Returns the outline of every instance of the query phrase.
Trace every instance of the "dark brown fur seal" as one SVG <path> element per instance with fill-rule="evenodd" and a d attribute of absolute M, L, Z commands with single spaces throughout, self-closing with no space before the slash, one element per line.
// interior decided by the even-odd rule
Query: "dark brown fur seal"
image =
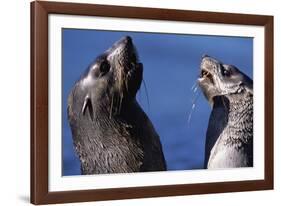
<path fill-rule="evenodd" d="M 114 44 L 113 46 L 95 60 L 81 78 L 74 86 L 68 97 L 68 117 L 71 128 L 74 146 L 77 153 L 80 159 L 82 174 L 113 173 L 123 173 L 149 171 L 157 171 L 166 170 L 166 165 L 159 137 L 149 119 L 137 102 L 135 96 L 141 84 L 143 70 L 142 65 L 139 61 L 131 38 L 127 36 Z"/>
<path fill-rule="evenodd" d="M 208 56 L 203 56 L 201 63 L 201 75 L 198 81 L 201 88 L 208 101 L 212 106 L 212 111 L 209 119 L 209 123 L 206 136 L 205 155 L 205 168 L 225 168 L 248 167 L 253 167 L 253 99 L 252 80 L 238 69 L 234 66 L 225 64 L 215 59 Z"/>

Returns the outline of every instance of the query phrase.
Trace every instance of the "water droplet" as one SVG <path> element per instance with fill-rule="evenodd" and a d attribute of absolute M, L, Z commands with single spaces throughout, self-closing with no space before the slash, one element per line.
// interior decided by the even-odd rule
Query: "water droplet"
<path fill-rule="evenodd" d="M 198 85 L 196 81 L 195 83 L 192 87 L 191 90 L 193 91 L 194 95 L 192 98 L 191 102 L 192 104 L 191 108 L 188 115 L 188 125 L 190 124 L 193 113 L 195 109 L 197 100 L 200 94 L 198 91 Z"/>

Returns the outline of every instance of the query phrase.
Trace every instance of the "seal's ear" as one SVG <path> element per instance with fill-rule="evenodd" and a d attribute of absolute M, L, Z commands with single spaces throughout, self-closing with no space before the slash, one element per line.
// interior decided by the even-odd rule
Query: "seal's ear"
<path fill-rule="evenodd" d="M 87 107 L 91 118 L 92 121 L 93 119 L 93 109 L 91 99 L 88 94 L 84 99 L 84 101 L 82 109 L 82 114 L 85 115 L 86 111 Z"/>

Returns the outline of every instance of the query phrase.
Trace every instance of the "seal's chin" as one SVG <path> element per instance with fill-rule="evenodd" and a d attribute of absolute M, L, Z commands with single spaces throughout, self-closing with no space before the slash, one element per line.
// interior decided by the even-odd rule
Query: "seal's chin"
<path fill-rule="evenodd" d="M 121 39 L 117 42 L 107 51 L 108 55 L 107 58 L 113 66 L 114 73 L 116 77 L 115 82 L 117 88 L 124 98 L 128 97 L 135 97 L 137 92 L 140 87 L 142 80 L 142 63 L 139 62 L 138 54 L 136 49 L 130 36 L 126 36 Z"/>
<path fill-rule="evenodd" d="M 129 96 L 134 97 L 139 89 L 142 81 L 143 69 L 142 63 L 135 63 L 131 68 L 126 74 L 125 81 L 125 91 L 127 92 Z"/>
<path fill-rule="evenodd" d="M 142 80 L 142 76 L 143 68 L 142 63 L 139 62 L 138 54 L 136 49 L 131 38 L 127 36 L 123 38 L 117 43 L 117 48 L 119 51 L 119 62 L 122 62 L 122 66 L 120 67 L 121 71 L 125 75 L 120 77 L 125 79 L 122 80 L 125 82 L 123 90 L 125 94 L 126 92 L 128 96 L 134 97 L 140 87 Z"/>
<path fill-rule="evenodd" d="M 128 36 L 127 36 L 123 38 L 117 43 L 117 51 L 119 51 L 118 60 L 120 64 L 121 61 L 123 71 L 126 75 L 130 75 L 141 66 L 138 64 L 140 64 L 137 51 L 133 43 L 132 39 Z"/>
<path fill-rule="evenodd" d="M 213 64 L 212 64 L 209 62 L 204 62 L 204 59 L 201 64 L 199 77 L 198 79 L 198 83 L 204 95 L 212 106 L 213 104 L 213 98 L 217 95 L 217 91 L 215 83 L 214 74 L 215 76 L 213 69 Z"/>

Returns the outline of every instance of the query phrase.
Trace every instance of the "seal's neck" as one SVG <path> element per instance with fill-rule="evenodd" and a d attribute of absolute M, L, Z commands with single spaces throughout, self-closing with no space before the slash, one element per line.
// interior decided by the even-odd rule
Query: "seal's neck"
<path fill-rule="evenodd" d="M 233 94 L 235 95 L 230 95 L 226 98 L 229 100 L 229 118 L 232 118 L 229 120 L 234 120 L 234 122 L 238 122 L 243 121 L 253 115 L 253 98 L 252 94 L 246 93 L 242 94 L 244 95 L 239 95 Z"/>
<path fill-rule="evenodd" d="M 99 102 L 103 102 L 95 107 L 93 112 L 95 117 L 95 121 L 100 122 L 101 118 L 102 119 L 109 122 L 113 122 L 119 120 L 122 116 L 122 121 L 132 121 L 127 119 L 132 117 L 131 112 L 133 112 L 135 108 L 138 104 L 135 98 L 129 99 L 122 99 L 115 97 L 114 99 L 110 98 L 106 99 L 108 100 L 101 101 Z"/>
<path fill-rule="evenodd" d="M 227 98 L 229 102 L 227 111 L 226 109 L 227 115 L 227 121 L 228 123 L 226 128 L 225 129 L 227 133 L 227 135 L 225 135 L 226 141 L 227 144 L 231 145 L 235 145 L 239 147 L 243 144 L 246 144 L 250 142 L 248 141 L 252 141 L 253 125 L 253 98 L 252 94 L 246 93 L 242 94 L 244 95 L 229 95 Z"/>

